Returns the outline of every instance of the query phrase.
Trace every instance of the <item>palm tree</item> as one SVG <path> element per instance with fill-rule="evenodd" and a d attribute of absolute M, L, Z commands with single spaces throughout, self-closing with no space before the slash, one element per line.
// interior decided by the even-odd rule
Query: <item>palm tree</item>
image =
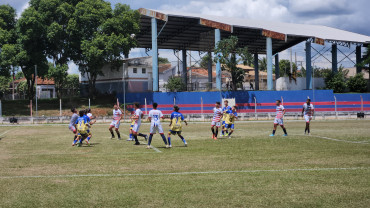
<path fill-rule="evenodd" d="M 266 57 L 264 57 L 258 61 L 258 67 L 260 71 L 267 71 L 267 61 Z"/>

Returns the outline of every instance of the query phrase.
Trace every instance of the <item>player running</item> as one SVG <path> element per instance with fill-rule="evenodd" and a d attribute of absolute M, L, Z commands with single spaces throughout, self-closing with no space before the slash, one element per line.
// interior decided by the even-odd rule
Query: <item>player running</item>
<path fill-rule="evenodd" d="M 71 118 L 69 126 L 69 130 L 71 130 L 73 132 L 74 136 L 73 142 L 72 145 L 73 147 L 75 144 L 74 140 L 75 141 L 77 137 L 77 131 L 75 127 L 75 124 L 78 118 L 79 117 L 77 113 L 77 109 L 76 108 L 72 108 L 71 111 L 73 113 Z"/>
<path fill-rule="evenodd" d="M 135 108 L 135 112 L 133 116 L 130 118 L 134 121 L 135 121 L 132 127 L 132 130 L 130 130 L 132 133 L 135 141 L 134 145 L 140 145 L 139 141 L 138 140 L 137 136 L 140 136 L 145 138 L 146 141 L 147 139 L 147 135 L 140 133 L 138 133 L 141 125 L 141 120 L 144 116 L 140 108 L 140 104 L 138 103 L 136 103 L 134 104 Z"/>
<path fill-rule="evenodd" d="M 84 115 L 87 119 L 90 125 L 88 128 L 87 133 L 88 131 L 88 136 L 85 141 L 86 141 L 87 144 L 90 145 L 90 140 L 92 136 L 91 130 L 90 129 L 91 127 L 96 121 L 95 116 L 92 115 L 91 110 L 90 108 L 89 108 L 85 110 L 85 115 Z M 95 119 L 94 121 L 91 119 Z"/>
<path fill-rule="evenodd" d="M 225 121 L 225 128 L 224 126 L 225 130 L 223 131 L 228 132 L 228 129 L 230 129 L 230 131 L 227 136 L 229 137 L 227 138 L 231 138 L 231 134 L 232 134 L 234 130 L 234 126 L 235 118 L 236 120 L 238 116 L 236 110 L 236 106 L 233 106 L 232 109 L 231 113 L 229 113 L 228 120 Z"/>
<path fill-rule="evenodd" d="M 222 109 L 223 116 L 222 119 L 222 127 L 220 136 L 225 136 L 224 133 L 225 129 L 224 131 L 226 125 L 226 121 L 230 119 L 230 115 L 228 115 L 232 112 L 232 108 L 229 106 L 228 105 L 228 100 L 224 100 L 224 107 Z M 227 127 L 226 129 L 226 134 L 228 134 Z"/>
<path fill-rule="evenodd" d="M 172 147 L 171 142 L 171 137 L 170 139 L 171 134 L 174 135 L 178 135 L 184 143 L 185 147 L 187 147 L 187 143 L 183 136 L 181 134 L 182 129 L 182 125 L 181 122 L 184 121 L 184 122 L 187 126 L 187 121 L 185 120 L 183 115 L 179 112 L 179 107 L 175 105 L 173 108 L 173 111 L 170 117 L 170 122 L 169 126 L 171 127 L 168 133 L 168 143 L 170 148 Z"/>
<path fill-rule="evenodd" d="M 310 134 L 310 121 L 311 121 L 314 114 L 314 107 L 312 103 L 311 105 L 311 100 L 309 99 L 307 99 L 303 106 L 302 113 L 302 118 L 304 115 L 305 122 L 306 120 L 305 135 L 307 132 L 309 136 Z"/>
<path fill-rule="evenodd" d="M 112 136 L 111 139 L 114 139 L 115 137 L 115 136 L 112 129 L 115 128 L 115 130 L 119 140 L 121 140 L 119 129 L 120 123 L 121 120 L 123 115 L 122 112 L 116 104 L 114 105 L 113 114 L 113 120 L 110 125 L 109 130 Z"/>
<path fill-rule="evenodd" d="M 212 135 L 212 139 L 217 140 L 218 130 L 218 129 L 221 125 L 220 121 L 221 119 L 222 113 L 222 109 L 220 107 L 220 102 L 216 102 L 215 107 L 216 108 L 213 108 L 214 115 L 212 120 L 211 127 Z M 216 126 L 216 130 L 215 128 Z"/>
<path fill-rule="evenodd" d="M 77 137 L 72 145 L 73 147 L 78 141 L 78 146 L 80 146 L 82 145 L 82 141 L 86 139 L 88 136 L 89 135 L 88 130 L 90 126 L 89 122 L 90 122 L 88 118 L 85 114 L 85 112 L 84 110 L 80 110 L 79 112 L 80 118 L 79 116 L 75 123 L 75 126 L 77 130 Z"/>
<path fill-rule="evenodd" d="M 277 125 L 280 125 L 284 132 L 284 135 L 282 136 L 288 136 L 287 132 L 284 126 L 283 119 L 283 117 L 286 111 L 282 104 L 281 106 L 281 102 L 282 101 L 278 100 L 276 102 L 276 116 L 274 122 L 274 126 L 272 134 L 269 136 L 275 136 L 275 132 L 276 132 Z"/>
<path fill-rule="evenodd" d="M 157 110 L 158 105 L 157 103 L 153 103 L 153 108 L 154 109 L 150 110 L 148 119 L 151 123 L 149 140 L 148 142 L 147 149 L 148 149 L 152 148 L 150 147 L 153 135 L 154 134 L 158 131 L 158 132 L 161 136 L 166 146 L 166 148 L 169 148 L 169 145 L 167 145 L 167 141 L 164 135 L 164 134 L 160 120 L 161 119 L 165 120 L 164 119 L 162 112 L 159 110 Z"/>
<path fill-rule="evenodd" d="M 135 123 L 135 121 L 131 116 L 131 123 L 129 131 L 129 139 L 126 140 L 129 141 L 133 141 L 134 139 L 133 138 L 133 134 L 132 130 Z"/>

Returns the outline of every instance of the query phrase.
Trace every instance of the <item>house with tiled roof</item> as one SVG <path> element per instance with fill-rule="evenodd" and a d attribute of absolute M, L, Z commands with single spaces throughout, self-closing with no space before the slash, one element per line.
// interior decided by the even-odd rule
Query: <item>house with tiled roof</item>
<path fill-rule="evenodd" d="M 37 77 L 37 83 L 36 94 L 37 98 L 42 99 L 56 98 L 56 92 L 54 80 L 45 78 Z M 14 83 L 14 88 L 16 92 L 17 87 L 21 81 L 26 81 L 26 78 L 20 78 L 22 79 L 15 80 Z"/>

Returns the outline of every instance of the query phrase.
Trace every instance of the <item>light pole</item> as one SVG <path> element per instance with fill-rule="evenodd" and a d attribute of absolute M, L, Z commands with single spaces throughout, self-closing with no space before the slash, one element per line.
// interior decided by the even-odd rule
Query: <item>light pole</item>
<path fill-rule="evenodd" d="M 123 95 L 124 107 L 123 112 L 124 110 L 123 114 L 124 112 L 124 122 L 125 120 L 125 93 L 126 89 L 125 84 L 125 62 L 124 60 L 122 67 L 123 67 L 122 69 L 123 73 L 122 71 L 123 75 L 122 73 L 123 77 Z"/>
<path fill-rule="evenodd" d="M 36 93 L 35 99 L 36 97 L 36 108 L 35 106 L 36 112 L 36 118 L 38 116 L 38 112 L 37 101 L 38 100 L 37 95 L 37 65 L 35 65 L 35 81 L 36 91 L 35 95 Z"/>

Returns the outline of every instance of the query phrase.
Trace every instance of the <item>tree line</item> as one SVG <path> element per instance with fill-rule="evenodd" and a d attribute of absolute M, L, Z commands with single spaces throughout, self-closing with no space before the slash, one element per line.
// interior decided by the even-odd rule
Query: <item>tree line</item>
<path fill-rule="evenodd" d="M 68 63 L 72 61 L 77 65 L 80 73 L 88 78 L 90 96 L 95 95 L 95 82 L 98 75 L 103 75 L 101 70 L 104 65 L 109 63 L 112 70 L 117 70 L 122 64 L 123 56 L 128 56 L 130 49 L 137 46 L 137 42 L 132 34 L 137 34 L 140 28 L 139 24 L 140 14 L 125 4 L 116 4 L 113 9 L 109 2 L 102 0 L 30 0 L 28 8 L 23 11 L 19 18 L 17 18 L 15 9 L 8 5 L 0 5 L 0 75 L 9 77 L 16 68 L 20 69 L 26 79 L 28 99 L 33 99 L 35 92 L 34 86 L 35 82 L 35 68 L 37 68 L 37 75 L 42 78 L 52 78 L 55 82 L 56 88 L 62 88 L 67 80 Z"/>

